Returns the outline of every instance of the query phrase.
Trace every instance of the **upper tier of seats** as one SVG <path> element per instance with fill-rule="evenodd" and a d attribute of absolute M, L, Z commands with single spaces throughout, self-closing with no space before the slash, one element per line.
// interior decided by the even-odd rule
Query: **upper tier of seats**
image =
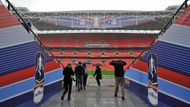
<path fill-rule="evenodd" d="M 160 37 L 158 41 L 155 45 L 150 51 L 150 53 L 155 53 L 158 58 L 158 64 L 159 66 L 170 70 L 174 72 L 180 73 L 185 75 L 190 76 L 190 69 L 189 71 L 190 65 L 190 35 L 189 37 L 190 31 L 190 26 L 189 22 L 190 14 L 190 6 L 185 9 L 185 10 L 175 21 L 175 23 L 171 25 L 171 26 L 166 32 L 163 36 Z M 141 59 L 145 61 L 146 61 L 148 56 L 148 54 L 147 54 Z"/>
<path fill-rule="evenodd" d="M 133 29 L 138 30 L 161 30 L 165 24 L 165 22 L 166 24 L 169 19 L 170 18 L 168 18 L 156 18 L 158 19 L 154 19 L 156 20 L 154 21 L 149 22 L 136 25 L 130 26 L 128 26 L 121 29 L 135 30 Z"/>
<path fill-rule="evenodd" d="M 190 12 L 190 8 L 188 8 L 190 7 L 186 8 L 182 15 L 179 17 L 177 17 L 175 23 L 178 24 L 188 26 L 190 26 L 190 14 L 189 16 Z"/>
<path fill-rule="evenodd" d="M 128 26 L 141 24 L 143 23 L 147 23 L 153 21 L 154 21 L 154 17 L 138 17 L 120 16 L 94 16 L 96 17 L 88 16 L 61 16 L 57 17 L 43 16 L 45 17 L 41 17 L 40 20 L 42 22 L 50 23 L 55 25 L 67 27 L 72 28 L 80 28 L 87 29 L 98 28 L 102 29 L 113 28 L 120 28 Z"/>
<path fill-rule="evenodd" d="M 100 28 L 86 27 L 87 28 L 81 27 L 82 28 L 78 27 L 72 26 L 73 27 L 65 26 L 53 23 L 49 23 L 45 21 L 42 21 L 38 18 L 34 18 L 30 19 L 26 18 L 26 20 L 31 21 L 35 27 L 39 30 L 78 30 L 85 29 L 83 30 L 92 29 L 114 29 L 131 30 L 160 30 L 168 20 L 170 18 L 166 17 L 162 17 L 160 18 L 155 18 L 155 20 L 150 21 L 146 21 L 145 19 L 145 21 L 141 23 L 140 20 L 138 24 L 136 24 L 136 21 L 132 21 L 134 22 L 130 25 L 125 26 L 121 25 L 123 26 L 114 26 L 113 24 L 113 28 L 110 24 L 106 24 L 107 27 L 103 26 L 105 27 Z M 108 21 L 105 22 L 108 23 Z"/>
<path fill-rule="evenodd" d="M 89 34 L 83 33 L 85 34 L 66 34 L 48 35 L 50 34 L 43 35 L 39 35 L 39 36 L 41 40 L 46 46 L 55 47 L 94 47 L 92 46 L 97 47 L 145 47 L 150 45 L 150 43 L 152 40 L 156 35 L 152 35 L 148 34 L 147 35 L 143 34 L 106 34 Z"/>
<path fill-rule="evenodd" d="M 0 4 L 0 28 L 10 27 L 16 25 L 20 24 L 19 23 L 17 19 L 13 17 L 13 15 L 9 13 L 9 11 L 4 7 L 5 6 Z"/>

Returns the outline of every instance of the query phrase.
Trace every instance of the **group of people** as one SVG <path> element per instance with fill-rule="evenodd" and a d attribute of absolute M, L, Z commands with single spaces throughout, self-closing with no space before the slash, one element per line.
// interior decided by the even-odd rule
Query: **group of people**
<path fill-rule="evenodd" d="M 65 67 L 63 71 L 64 79 L 63 78 L 64 83 L 64 87 L 65 89 L 61 98 L 61 100 L 64 100 L 64 97 L 68 90 L 69 90 L 68 95 L 68 100 L 71 100 L 71 96 L 70 98 L 72 87 L 72 82 L 73 80 L 76 81 L 76 85 L 79 92 L 80 91 L 83 89 L 85 90 L 86 89 L 86 85 L 88 76 L 86 64 L 83 64 L 80 62 L 79 61 L 77 67 L 76 65 L 74 72 L 71 65 L 72 64 L 69 64 Z M 115 91 L 114 95 L 116 98 L 119 90 L 119 85 L 121 88 L 122 100 L 125 100 L 124 89 L 124 81 L 125 83 L 124 74 L 124 67 L 126 64 L 126 62 L 119 60 L 114 60 L 110 62 L 110 65 L 114 66 L 115 85 Z M 96 66 L 96 70 L 95 71 L 94 76 L 96 79 L 98 87 L 99 86 L 101 86 L 100 79 L 102 79 L 102 71 L 100 67 L 101 66 Z M 75 76 L 76 80 L 74 78 Z"/>
<path fill-rule="evenodd" d="M 72 87 L 72 81 L 76 81 L 76 85 L 78 89 L 78 91 L 83 90 L 81 89 L 86 89 L 86 84 L 88 75 L 87 72 L 86 64 L 83 64 L 80 62 L 79 61 L 77 67 L 76 65 L 74 72 L 70 63 L 64 68 L 62 69 L 64 69 L 63 72 L 64 77 L 63 82 L 64 80 L 64 85 L 65 91 L 64 91 L 62 96 L 61 99 L 62 101 L 64 98 L 64 97 L 68 90 L 69 90 L 68 95 L 68 100 L 72 99 L 70 98 Z M 76 80 L 74 78 L 75 76 Z"/>

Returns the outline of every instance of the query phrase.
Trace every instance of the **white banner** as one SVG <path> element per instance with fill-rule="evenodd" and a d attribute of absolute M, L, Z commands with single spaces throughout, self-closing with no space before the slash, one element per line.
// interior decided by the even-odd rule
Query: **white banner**
<path fill-rule="evenodd" d="M 40 52 L 38 52 L 36 56 L 36 68 L 35 75 L 36 73 L 35 78 L 34 91 L 34 95 L 33 99 L 34 103 L 38 103 L 43 99 L 44 91 L 44 57 L 42 53 Z"/>
<path fill-rule="evenodd" d="M 157 59 L 156 55 L 151 53 L 148 58 L 148 98 L 151 104 L 155 106 L 158 105 L 158 90 L 157 75 Z"/>

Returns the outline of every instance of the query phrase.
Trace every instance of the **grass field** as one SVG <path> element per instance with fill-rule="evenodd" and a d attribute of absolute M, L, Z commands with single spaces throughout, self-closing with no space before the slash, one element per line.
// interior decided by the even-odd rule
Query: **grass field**
<path fill-rule="evenodd" d="M 112 71 L 114 70 L 102 70 L 102 78 L 109 78 L 113 77 L 114 72 Z M 93 78 L 93 76 L 95 72 L 95 70 L 88 70 L 88 76 L 89 74 L 88 78 Z"/>

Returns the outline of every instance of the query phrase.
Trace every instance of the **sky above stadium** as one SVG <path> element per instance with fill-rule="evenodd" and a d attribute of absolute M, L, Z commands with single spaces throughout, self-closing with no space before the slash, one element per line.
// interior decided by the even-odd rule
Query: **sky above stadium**
<path fill-rule="evenodd" d="M 150 10 L 148 11 L 165 10 L 168 6 L 175 5 L 180 5 L 185 0 L 8 0 L 10 1 L 16 6 L 22 7 L 26 7 L 31 11 L 62 11 L 81 10 L 138 10 L 145 11 Z M 5 0 L 0 0 L 3 1 Z"/>

